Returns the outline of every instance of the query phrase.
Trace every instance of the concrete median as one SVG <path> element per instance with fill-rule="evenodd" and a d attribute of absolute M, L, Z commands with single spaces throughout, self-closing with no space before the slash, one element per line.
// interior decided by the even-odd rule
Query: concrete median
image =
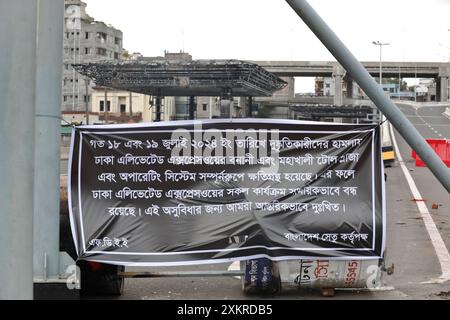
<path fill-rule="evenodd" d="M 450 108 L 446 108 L 446 112 L 445 110 L 444 115 L 445 116 L 450 119 Z"/>

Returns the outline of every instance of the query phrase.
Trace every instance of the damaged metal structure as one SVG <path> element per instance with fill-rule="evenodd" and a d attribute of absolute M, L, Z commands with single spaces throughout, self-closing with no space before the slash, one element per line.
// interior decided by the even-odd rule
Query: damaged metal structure
<path fill-rule="evenodd" d="M 156 97 L 156 121 L 160 121 L 161 109 L 160 103 L 161 97 L 170 96 L 184 96 L 193 98 L 198 96 L 221 97 L 225 100 L 229 100 L 233 97 L 270 97 L 274 92 L 284 88 L 287 83 L 258 65 L 252 63 L 236 60 L 196 60 L 188 62 L 144 61 L 104 62 L 74 65 L 75 69 L 80 73 L 90 78 L 99 86 L 134 92 L 149 95 Z M 250 113 L 252 108 L 248 108 Z"/>

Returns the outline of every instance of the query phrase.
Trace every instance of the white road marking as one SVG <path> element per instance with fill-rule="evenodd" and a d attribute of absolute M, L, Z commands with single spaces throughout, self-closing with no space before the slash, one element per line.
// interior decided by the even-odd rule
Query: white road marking
<path fill-rule="evenodd" d="M 416 203 L 435 251 L 437 255 L 441 268 L 442 273 L 439 278 L 425 283 L 442 283 L 450 281 L 450 254 L 434 222 L 427 207 L 424 202 L 418 201 Z M 401 154 L 393 131 L 392 125 L 390 125 L 390 130 L 395 151 L 402 170 L 407 181 L 414 198 L 417 199 L 423 199 L 408 169 L 404 163 L 403 158 Z"/>

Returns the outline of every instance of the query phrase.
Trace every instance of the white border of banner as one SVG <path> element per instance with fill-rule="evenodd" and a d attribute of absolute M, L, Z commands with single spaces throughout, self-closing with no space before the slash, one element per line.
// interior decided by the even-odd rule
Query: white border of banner
<path fill-rule="evenodd" d="M 275 261 L 292 260 L 315 259 L 342 260 L 354 259 L 361 260 L 370 260 L 382 258 L 385 250 L 386 226 L 386 200 L 383 192 L 381 208 L 382 212 L 383 233 L 381 257 L 371 256 L 355 256 L 333 257 L 293 256 L 277 257 L 273 257 L 263 254 L 250 256 L 220 259 L 215 259 L 192 261 L 166 262 L 144 262 L 140 263 L 117 261 L 109 261 L 113 264 L 140 266 L 167 266 L 192 265 L 216 263 L 225 263 L 235 261 L 241 261 L 250 259 L 267 258 Z M 88 254 L 115 255 L 122 256 L 126 255 L 131 256 L 169 256 L 200 253 L 215 253 L 249 250 L 254 249 L 306 251 L 312 248 L 298 248 L 276 247 L 256 246 L 240 248 L 194 251 L 162 253 L 141 253 L 119 252 L 97 251 L 87 251 L 83 225 L 81 194 L 81 184 L 78 183 L 78 187 L 80 226 L 82 232 L 83 253 Z M 368 130 L 336 131 L 313 131 L 291 130 L 279 130 L 280 132 L 287 133 L 340 134 L 352 134 L 372 132 L 372 196 L 373 230 L 373 241 L 372 248 L 356 248 L 352 249 L 344 248 L 316 248 L 312 251 L 374 251 L 376 244 L 376 227 L 375 182 L 375 128 Z M 80 136 L 78 179 L 79 182 L 81 181 L 82 134 L 92 134 L 96 135 L 117 134 L 156 133 L 162 133 L 173 132 L 173 130 L 148 130 L 126 131 L 121 130 L 114 132 L 89 131 L 79 132 Z M 77 235 L 73 217 L 71 190 L 71 173 L 73 154 L 75 135 L 75 128 L 72 135 L 71 155 L 69 163 L 69 175 L 68 188 L 70 217 L 72 232 Z M 148 128 L 148 125 L 139 125 L 133 126 L 126 126 L 120 125 L 102 126 L 103 129 L 113 129 Z M 384 170 L 382 165 L 381 175 L 382 190 L 385 191 Z M 216 129 L 205 129 L 203 130 L 186 130 L 190 132 L 204 132 L 213 130 L 224 131 Z M 99 129 L 99 126 L 83 126 L 79 129 Z M 185 124 L 191 125 L 196 123 L 191 121 L 187 122 L 177 122 L 177 126 Z M 85 260 L 94 261 L 107 263 L 108 261 L 102 260 L 90 259 L 86 256 Z M 74 235 L 75 246 L 78 253 L 78 240 Z M 223 123 L 227 123 L 222 121 L 210 121 L 202 123 Z M 279 121 L 277 123 L 293 124 L 289 121 Z M 302 123 L 302 125 L 309 124 L 319 124 L 314 122 Z M 247 131 L 244 129 L 233 129 L 236 131 Z M 171 124 L 159 124 L 166 127 Z M 233 124 L 237 121 L 229 121 Z M 239 121 L 244 123 L 249 121 Z"/>

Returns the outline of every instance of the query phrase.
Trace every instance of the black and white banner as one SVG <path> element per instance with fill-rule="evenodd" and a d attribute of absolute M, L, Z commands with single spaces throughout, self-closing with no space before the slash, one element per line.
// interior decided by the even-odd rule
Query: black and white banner
<path fill-rule="evenodd" d="M 73 236 L 80 259 L 127 265 L 157 266 L 183 265 L 244 260 L 266 257 L 275 261 L 294 259 L 324 259 L 337 260 L 382 258 L 385 244 L 385 218 L 383 165 L 381 157 L 380 132 L 378 126 L 337 124 L 259 119 L 255 120 L 169 122 L 149 125 L 86 126 L 74 128 L 69 169 L 69 201 Z"/>

